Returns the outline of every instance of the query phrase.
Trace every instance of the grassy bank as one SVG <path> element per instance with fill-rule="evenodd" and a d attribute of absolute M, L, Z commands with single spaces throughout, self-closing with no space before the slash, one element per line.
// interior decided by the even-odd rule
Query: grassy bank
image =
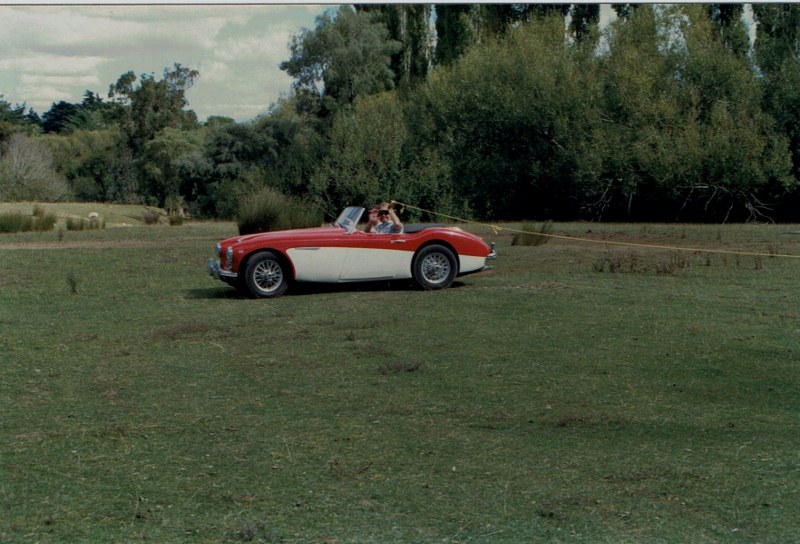
<path fill-rule="evenodd" d="M 0 215 L 7 214 L 20 214 L 29 215 L 33 213 L 34 208 L 38 208 L 46 213 L 56 215 L 59 225 L 65 224 L 68 219 L 77 219 L 86 218 L 92 213 L 97 213 L 105 226 L 139 226 L 145 224 L 145 214 L 150 213 L 162 213 L 158 208 L 138 205 L 133 205 L 98 203 L 76 203 L 72 202 L 54 203 L 0 202 Z"/>
<path fill-rule="evenodd" d="M 499 244 L 495 270 L 461 279 L 451 290 L 424 293 L 403 285 L 307 287 L 277 300 L 248 300 L 203 273 L 216 239 L 235 234 L 235 225 L 223 223 L 170 228 L 135 228 L 73 233 L 66 239 L 16 235 L 0 238 L 0 539 L 4 542 L 509 542 L 788 542 L 800 536 L 800 378 L 800 314 L 795 296 L 800 259 L 661 250 L 556 240 L 537 247 L 511 246 L 511 235 L 484 233 Z M 798 227 L 556 224 L 551 232 L 594 239 L 800 255 Z"/>

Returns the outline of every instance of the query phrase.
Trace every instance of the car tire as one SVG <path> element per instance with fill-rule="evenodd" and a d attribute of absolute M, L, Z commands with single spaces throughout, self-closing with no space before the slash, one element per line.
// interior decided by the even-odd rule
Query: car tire
<path fill-rule="evenodd" d="M 252 256 L 246 263 L 244 283 L 251 295 L 257 298 L 272 298 L 280 296 L 285 293 L 288 287 L 288 275 L 285 265 L 273 252 L 263 251 Z"/>
<path fill-rule="evenodd" d="M 434 244 L 422 248 L 415 256 L 412 267 L 413 278 L 422 289 L 428 290 L 441 289 L 450 286 L 458 272 L 458 262 L 453 252 L 445 246 Z"/>

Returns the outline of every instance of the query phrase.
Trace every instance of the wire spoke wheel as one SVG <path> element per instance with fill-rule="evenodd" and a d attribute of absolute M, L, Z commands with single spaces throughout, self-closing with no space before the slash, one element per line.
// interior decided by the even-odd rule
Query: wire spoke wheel
<path fill-rule="evenodd" d="M 258 263 L 254 272 L 254 280 L 257 286 L 264 292 L 272 292 L 283 282 L 283 273 L 279 264 L 274 261 L 269 260 Z"/>
<path fill-rule="evenodd" d="M 271 252 L 263 252 L 254 256 L 249 260 L 245 275 L 245 282 L 251 294 L 256 297 L 276 297 L 282 295 L 288 287 L 288 282 L 284 267 L 276 255 Z"/>
<path fill-rule="evenodd" d="M 449 260 L 442 253 L 432 253 L 425 256 L 420 263 L 422 276 L 425 280 L 431 283 L 436 284 L 443 282 L 449 275 L 451 266 Z"/>
<path fill-rule="evenodd" d="M 439 245 L 430 245 L 421 249 L 415 258 L 412 270 L 415 281 L 424 289 L 441 289 L 449 286 L 457 275 L 458 266 L 456 258 L 452 251 L 446 247 Z"/>

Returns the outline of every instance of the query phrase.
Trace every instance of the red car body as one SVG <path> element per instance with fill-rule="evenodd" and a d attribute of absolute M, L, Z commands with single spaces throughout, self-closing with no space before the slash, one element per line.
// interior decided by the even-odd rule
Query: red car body
<path fill-rule="evenodd" d="M 364 209 L 352 206 L 346 209 L 333 224 L 323 227 L 262 233 L 229 238 L 217 244 L 217 261 L 210 259 L 209 270 L 212 275 L 256 297 L 274 297 L 284 293 L 290 284 L 295 281 L 335 283 L 404 279 L 414 279 L 423 289 L 436 289 L 449 286 L 455 277 L 488 269 L 486 262 L 496 257 L 494 249 L 477 236 L 457 228 L 434 225 L 409 225 L 403 233 L 386 234 L 366 233 L 356 227 Z"/>

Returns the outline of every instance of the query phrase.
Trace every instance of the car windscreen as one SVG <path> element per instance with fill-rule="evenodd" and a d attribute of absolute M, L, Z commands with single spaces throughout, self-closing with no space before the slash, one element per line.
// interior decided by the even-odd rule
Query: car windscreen
<path fill-rule="evenodd" d="M 334 223 L 335 226 L 344 228 L 348 230 L 354 230 L 364 211 L 364 207 L 349 207 L 344 209 Z"/>

